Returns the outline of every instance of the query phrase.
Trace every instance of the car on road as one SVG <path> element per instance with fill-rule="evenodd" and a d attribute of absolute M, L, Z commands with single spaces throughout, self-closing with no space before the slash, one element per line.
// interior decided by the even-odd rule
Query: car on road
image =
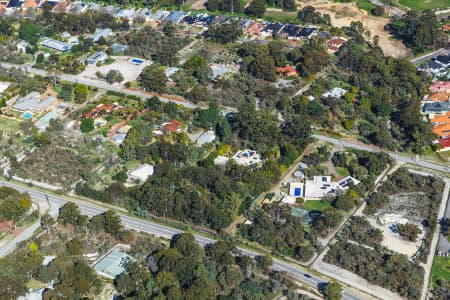
<path fill-rule="evenodd" d="M 311 278 L 311 275 L 306 273 L 303 275 L 307 278 Z"/>

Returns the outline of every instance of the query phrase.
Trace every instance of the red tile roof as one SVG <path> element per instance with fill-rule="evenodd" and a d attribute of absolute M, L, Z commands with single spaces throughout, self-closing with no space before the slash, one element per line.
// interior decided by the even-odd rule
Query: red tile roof
<path fill-rule="evenodd" d="M 329 50 L 335 51 L 339 50 L 339 49 L 342 45 L 346 43 L 346 39 L 338 37 L 337 38 L 329 39 L 331 40 L 327 41 L 327 46 Z"/>
<path fill-rule="evenodd" d="M 182 123 L 177 120 L 174 119 L 167 122 L 164 124 L 163 125 L 161 129 L 168 131 L 172 133 L 174 133 L 181 129 Z"/>
<path fill-rule="evenodd" d="M 278 67 L 276 68 L 276 72 L 279 73 L 283 74 L 283 75 L 288 77 L 291 76 L 297 76 L 297 72 L 294 66 L 287 65 L 283 67 Z"/>
<path fill-rule="evenodd" d="M 440 144 L 442 148 L 446 148 L 450 147 L 450 139 L 439 139 L 439 144 Z"/>

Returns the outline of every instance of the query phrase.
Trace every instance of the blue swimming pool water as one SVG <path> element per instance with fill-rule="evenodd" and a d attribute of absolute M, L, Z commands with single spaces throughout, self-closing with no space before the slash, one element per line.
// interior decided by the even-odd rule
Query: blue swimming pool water
<path fill-rule="evenodd" d="M 30 119 L 34 116 L 33 115 L 32 113 L 27 111 L 28 112 L 23 113 L 22 116 L 24 119 Z"/>
<path fill-rule="evenodd" d="M 135 58 L 131 59 L 131 62 L 135 64 L 140 64 L 144 62 L 144 60 L 140 59 Z"/>

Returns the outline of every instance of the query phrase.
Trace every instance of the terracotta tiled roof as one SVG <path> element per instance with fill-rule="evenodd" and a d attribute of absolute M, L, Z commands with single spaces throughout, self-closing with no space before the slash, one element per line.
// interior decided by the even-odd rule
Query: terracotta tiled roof
<path fill-rule="evenodd" d="M 34 0 L 25 0 L 24 4 L 23 4 L 22 8 L 25 10 L 29 8 L 37 8 L 39 4 L 38 1 Z"/>
<path fill-rule="evenodd" d="M 438 123 L 442 124 L 446 123 L 450 124 L 450 113 L 448 113 L 444 115 L 436 115 L 432 118 L 430 118 L 430 123 Z"/>
<path fill-rule="evenodd" d="M 437 135 L 441 137 L 445 137 L 450 136 L 450 125 L 449 123 L 445 123 L 447 124 L 438 125 L 433 128 L 433 132 Z"/>
<path fill-rule="evenodd" d="M 295 76 L 297 75 L 297 71 L 296 71 L 295 67 L 288 65 L 287 65 L 283 67 L 277 67 L 276 70 L 277 73 L 280 73 L 284 75 L 289 77 L 290 76 Z"/>
<path fill-rule="evenodd" d="M 450 94 L 445 92 L 439 92 L 434 94 L 433 94 L 429 96 L 427 100 L 430 101 L 436 101 L 441 102 L 448 101 L 450 96 Z"/>
<path fill-rule="evenodd" d="M 172 133 L 174 133 L 178 131 L 181 128 L 182 124 L 182 123 L 177 120 L 173 119 L 163 125 L 162 128 Z"/>

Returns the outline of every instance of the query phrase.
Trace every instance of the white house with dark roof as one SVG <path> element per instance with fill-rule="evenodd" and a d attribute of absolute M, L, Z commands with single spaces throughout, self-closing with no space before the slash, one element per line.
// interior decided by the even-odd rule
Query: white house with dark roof
<path fill-rule="evenodd" d="M 41 46 L 43 46 L 59 52 L 65 52 L 70 50 L 72 46 L 71 44 L 53 39 L 49 38 L 45 38 L 41 43 Z"/>

